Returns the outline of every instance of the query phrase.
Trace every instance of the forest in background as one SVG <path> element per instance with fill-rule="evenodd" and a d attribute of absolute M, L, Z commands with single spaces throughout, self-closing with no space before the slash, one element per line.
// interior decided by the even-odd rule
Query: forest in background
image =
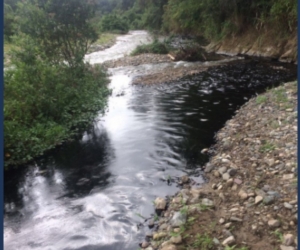
<path fill-rule="evenodd" d="M 230 37 L 234 38 L 250 30 L 254 31 L 259 35 L 267 35 L 275 39 L 288 39 L 291 35 L 296 34 L 297 26 L 297 0 L 136 0 L 18 0 L 4 0 L 4 48 L 6 69 L 4 75 L 5 88 L 4 93 L 4 126 L 5 166 L 24 163 L 28 161 L 67 139 L 83 126 L 89 123 L 98 111 L 104 109 L 108 92 L 106 87 L 107 79 L 105 72 L 100 68 L 92 67 L 83 61 L 84 57 L 92 43 L 96 41 L 105 32 L 123 34 L 134 29 L 145 29 L 155 33 L 170 35 L 174 34 L 187 35 L 204 38 L 208 41 L 218 41 Z M 157 49 L 160 45 L 156 40 L 152 48 Z"/>

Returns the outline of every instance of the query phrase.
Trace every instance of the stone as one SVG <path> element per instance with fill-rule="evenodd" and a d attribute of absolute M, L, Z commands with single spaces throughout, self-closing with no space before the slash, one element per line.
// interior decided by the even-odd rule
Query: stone
<path fill-rule="evenodd" d="M 237 178 L 235 178 L 234 181 L 234 183 L 238 184 L 236 185 L 241 185 L 242 184 L 242 180 Z"/>
<path fill-rule="evenodd" d="M 232 168 L 228 170 L 227 173 L 232 177 L 236 175 L 237 174 L 237 170 Z"/>
<path fill-rule="evenodd" d="M 149 220 L 148 224 L 149 228 L 152 228 L 154 225 L 155 224 L 154 219 L 150 219 L 152 220 Z"/>
<path fill-rule="evenodd" d="M 165 210 L 166 206 L 167 203 L 165 199 L 160 197 L 157 197 L 154 202 L 155 206 L 155 209 L 158 210 Z"/>
<path fill-rule="evenodd" d="M 160 249 L 162 250 L 177 250 L 177 247 L 175 245 L 171 244 L 170 245 L 164 246 Z"/>
<path fill-rule="evenodd" d="M 190 182 L 190 178 L 186 175 L 181 177 L 181 182 L 182 184 L 186 184 Z"/>
<path fill-rule="evenodd" d="M 236 191 L 238 187 L 237 184 L 234 184 L 231 189 L 231 190 Z"/>
<path fill-rule="evenodd" d="M 193 188 L 191 189 L 190 190 L 190 194 L 195 198 L 199 198 L 200 197 L 202 192 L 200 191 L 202 190 L 198 189 Z"/>
<path fill-rule="evenodd" d="M 187 219 L 187 215 L 184 213 L 179 212 L 175 212 L 170 222 L 171 226 L 174 227 L 179 227 L 184 224 L 185 224 L 185 223 Z"/>
<path fill-rule="evenodd" d="M 228 173 L 224 173 L 222 176 L 223 180 L 227 181 L 228 180 L 230 179 L 230 175 Z"/>
<path fill-rule="evenodd" d="M 231 219 L 230 220 L 234 222 L 242 222 L 243 220 L 239 218 L 233 216 L 229 218 Z"/>
<path fill-rule="evenodd" d="M 165 232 L 158 232 L 153 234 L 153 239 L 155 240 L 159 240 L 167 236 L 167 233 Z"/>
<path fill-rule="evenodd" d="M 142 242 L 141 246 L 142 248 L 146 248 L 151 244 L 149 242 L 145 241 L 143 242 Z"/>
<path fill-rule="evenodd" d="M 284 174 L 282 178 L 284 180 L 289 180 L 294 178 L 296 176 L 293 174 Z"/>
<path fill-rule="evenodd" d="M 255 197 L 255 205 L 259 204 L 262 200 L 263 202 L 263 197 L 258 195 L 258 196 Z"/>
<path fill-rule="evenodd" d="M 268 221 L 268 226 L 271 228 L 276 228 L 280 226 L 280 221 L 275 219 L 272 219 Z"/>
<path fill-rule="evenodd" d="M 229 229 L 231 227 L 232 223 L 230 222 L 227 223 L 223 226 L 227 229 Z"/>
<path fill-rule="evenodd" d="M 215 167 L 215 166 L 209 163 L 208 163 L 205 168 L 204 171 L 206 173 L 210 173 Z"/>
<path fill-rule="evenodd" d="M 286 202 L 283 203 L 285 204 L 283 204 L 285 208 L 289 209 L 293 209 L 293 205 L 290 204 Z"/>
<path fill-rule="evenodd" d="M 220 225 L 221 223 L 221 225 L 225 223 L 225 219 L 224 218 L 220 218 L 219 223 Z"/>
<path fill-rule="evenodd" d="M 246 200 L 248 198 L 248 194 L 243 190 L 241 189 L 238 194 L 238 195 L 242 200 Z"/>
<path fill-rule="evenodd" d="M 295 238 L 294 237 L 292 234 L 284 234 L 283 238 L 283 242 L 282 243 L 287 246 L 291 246 L 293 243 Z"/>
<path fill-rule="evenodd" d="M 231 236 L 227 238 L 222 242 L 223 247 L 224 246 L 229 246 L 234 244 L 235 242 L 235 240 L 234 236 Z"/>
<path fill-rule="evenodd" d="M 222 175 L 223 174 L 227 171 L 227 167 L 224 166 L 224 167 L 219 168 L 218 172 Z"/>
<path fill-rule="evenodd" d="M 295 250 L 295 248 L 291 246 L 280 245 L 280 250 Z"/>
<path fill-rule="evenodd" d="M 179 234 L 178 236 L 175 236 L 171 237 L 170 241 L 175 244 L 180 244 L 182 242 L 182 238 Z"/>
<path fill-rule="evenodd" d="M 216 238 L 213 238 L 213 241 L 215 245 L 220 245 L 220 241 Z"/>
<path fill-rule="evenodd" d="M 201 204 L 205 206 L 212 207 L 214 207 L 214 202 L 211 200 L 207 198 L 203 198 L 201 201 Z"/>
<path fill-rule="evenodd" d="M 266 194 L 263 190 L 259 189 L 256 189 L 255 192 L 256 195 L 259 196 L 265 197 L 266 195 Z"/>
<path fill-rule="evenodd" d="M 158 228 L 161 230 L 166 230 L 168 226 L 166 223 L 164 223 Z"/>
<path fill-rule="evenodd" d="M 263 203 L 266 205 L 269 205 L 274 203 L 275 199 L 275 197 L 273 196 L 267 196 L 263 199 Z"/>
<path fill-rule="evenodd" d="M 213 170 L 213 175 L 218 178 L 219 177 L 222 175 L 218 172 L 220 171 L 215 170 L 214 172 Z"/>

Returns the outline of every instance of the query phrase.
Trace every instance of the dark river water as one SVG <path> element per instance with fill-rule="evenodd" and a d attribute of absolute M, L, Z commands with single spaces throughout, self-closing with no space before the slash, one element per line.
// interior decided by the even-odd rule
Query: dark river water
<path fill-rule="evenodd" d="M 178 189 L 175 183 L 167 184 L 166 179 L 189 174 L 200 184 L 204 182 L 201 168 L 209 158 L 199 152 L 203 149 L 213 145 L 215 133 L 234 115 L 234 111 L 254 95 L 283 82 L 296 79 L 296 66 L 252 59 L 239 59 L 210 69 L 200 74 L 167 84 L 142 86 L 131 86 L 132 77 L 143 72 L 163 70 L 166 64 L 110 69 L 112 94 L 109 98 L 106 113 L 99 115 L 89 130 L 73 142 L 67 143 L 36 162 L 13 171 L 5 172 L 5 184 L 4 246 L 6 250 L 27 249 L 56 250 L 136 249 L 148 230 L 147 226 L 136 226 L 144 221 L 140 216 L 149 217 L 154 211 L 152 201 L 156 198 L 174 194 Z M 110 49 L 90 55 L 87 59 L 93 63 L 101 61 L 106 55 L 106 59 L 119 57 L 131 50 L 141 41 L 150 41 L 147 33 L 141 31 L 122 36 L 118 43 Z"/>

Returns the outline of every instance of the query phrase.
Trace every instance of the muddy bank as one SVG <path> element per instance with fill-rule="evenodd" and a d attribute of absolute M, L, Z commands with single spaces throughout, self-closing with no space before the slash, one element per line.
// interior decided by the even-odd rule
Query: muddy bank
<path fill-rule="evenodd" d="M 214 52 L 222 54 L 235 55 L 243 55 L 263 57 L 274 59 L 284 62 L 293 63 L 297 63 L 297 34 L 295 33 L 286 38 L 282 38 L 278 39 L 278 35 L 264 34 L 260 34 L 255 30 L 250 30 L 241 36 L 232 37 L 225 39 L 220 42 L 213 42 L 206 46 L 206 51 L 210 52 Z"/>
<path fill-rule="evenodd" d="M 171 250 L 182 249 L 207 249 L 272 250 L 276 249 L 285 250 L 297 250 L 297 209 L 297 173 L 297 163 L 296 159 L 297 147 L 297 82 L 290 82 L 269 91 L 252 99 L 238 110 L 235 115 L 216 135 L 217 143 L 213 148 L 201 151 L 204 153 L 211 153 L 211 159 L 203 168 L 208 181 L 203 187 L 194 186 L 190 178 L 182 176 L 181 183 L 183 189 L 173 197 L 155 199 L 155 206 L 161 217 L 156 216 L 148 222 L 151 227 L 156 227 L 155 232 L 149 232 L 140 247 L 150 250 L 155 249 Z"/>

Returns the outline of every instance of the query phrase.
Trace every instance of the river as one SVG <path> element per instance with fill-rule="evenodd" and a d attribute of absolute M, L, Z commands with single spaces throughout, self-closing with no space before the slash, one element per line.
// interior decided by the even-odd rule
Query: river
<path fill-rule="evenodd" d="M 144 86 L 131 84 L 132 78 L 138 75 L 162 70 L 167 66 L 177 67 L 178 63 L 171 63 L 156 65 L 147 65 L 109 69 L 111 81 L 109 87 L 112 91 L 105 114 L 100 113 L 89 130 L 85 131 L 77 140 L 65 144 L 33 163 L 16 170 L 5 172 L 5 182 L 4 246 L 5 250 L 28 249 L 51 250 L 127 250 L 138 249 L 138 243 L 142 241 L 148 229 L 142 217 L 148 218 L 154 211 L 152 202 L 155 198 L 174 194 L 179 189 L 173 180 L 169 185 L 167 179 L 174 180 L 178 177 L 188 173 L 199 185 L 205 181 L 200 168 L 207 162 L 208 157 L 200 153 L 201 149 L 211 146 L 214 141 L 214 135 L 234 113 L 236 109 L 257 93 L 282 82 L 296 78 L 296 66 L 264 61 L 256 59 L 237 59 L 233 62 L 231 57 L 227 64 L 211 68 L 205 72 L 166 84 Z M 133 50 L 138 44 L 150 42 L 152 38 L 144 31 L 134 31 L 127 35 L 121 36 L 113 47 L 86 56 L 86 60 L 93 64 L 121 57 Z"/>

